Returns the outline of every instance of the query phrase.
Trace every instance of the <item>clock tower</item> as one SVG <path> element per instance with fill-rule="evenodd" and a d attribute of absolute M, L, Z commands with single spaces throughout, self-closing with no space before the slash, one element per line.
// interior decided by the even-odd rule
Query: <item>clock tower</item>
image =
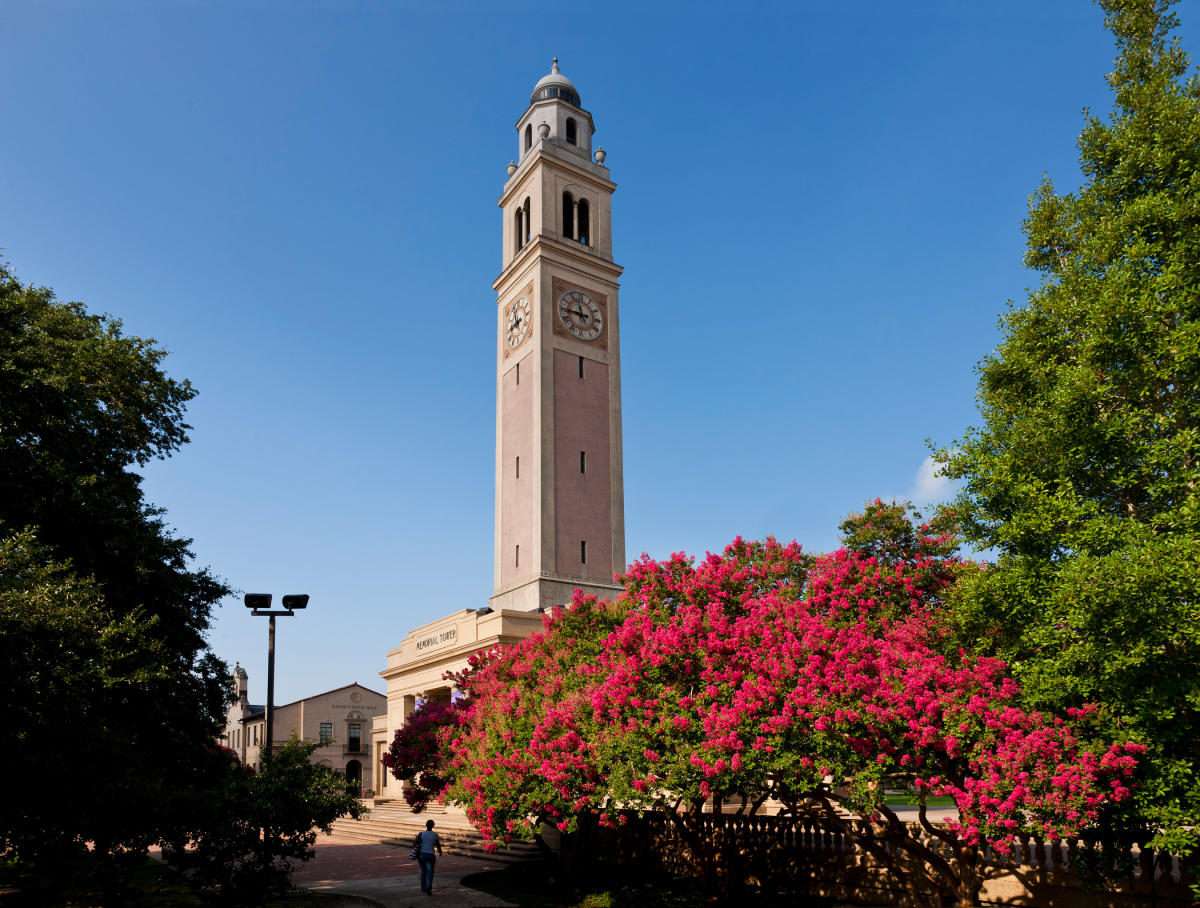
<path fill-rule="evenodd" d="M 556 58 L 551 72 L 535 85 L 528 107 L 517 123 L 518 157 L 508 165 L 508 176 L 499 203 L 502 213 L 502 271 L 493 286 L 497 293 L 497 404 L 494 591 L 488 603 L 492 609 L 534 610 L 569 602 L 576 588 L 612 599 L 621 589 L 613 577 L 625 568 L 621 420 L 618 283 L 622 269 L 612 261 L 611 196 L 615 187 L 604 164 L 605 152 L 592 146 L 594 124 L 571 81 L 560 74 Z"/>

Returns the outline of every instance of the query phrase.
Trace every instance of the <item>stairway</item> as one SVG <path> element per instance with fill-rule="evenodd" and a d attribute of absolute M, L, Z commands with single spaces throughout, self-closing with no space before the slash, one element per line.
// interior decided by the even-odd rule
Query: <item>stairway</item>
<path fill-rule="evenodd" d="M 368 815 L 358 820 L 340 818 L 332 823 L 332 833 L 339 838 L 363 842 L 383 843 L 405 848 L 410 848 L 417 834 L 425 829 L 427 819 L 433 819 L 445 853 L 478 858 L 501 863 L 517 863 L 537 859 L 539 855 L 535 845 L 528 841 L 513 841 L 509 848 L 500 847 L 494 854 L 486 852 L 480 835 L 464 816 L 458 813 L 447 813 L 442 805 L 431 805 L 431 809 L 414 814 L 407 806 L 380 804 L 373 807 Z"/>

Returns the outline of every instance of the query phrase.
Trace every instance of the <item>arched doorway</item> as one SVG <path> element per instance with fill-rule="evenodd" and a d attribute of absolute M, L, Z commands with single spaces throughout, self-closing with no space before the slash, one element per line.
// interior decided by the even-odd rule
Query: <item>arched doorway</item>
<path fill-rule="evenodd" d="M 352 760 L 347 763 L 345 771 L 345 775 L 347 782 L 347 793 L 357 797 L 361 797 L 362 766 L 359 760 Z"/>

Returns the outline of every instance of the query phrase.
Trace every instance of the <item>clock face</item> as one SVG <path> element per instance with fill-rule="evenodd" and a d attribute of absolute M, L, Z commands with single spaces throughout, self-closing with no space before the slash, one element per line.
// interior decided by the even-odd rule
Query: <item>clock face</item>
<path fill-rule="evenodd" d="M 603 329 L 603 313 L 599 306 L 586 293 L 572 288 L 563 293 L 558 299 L 557 308 L 558 316 L 564 328 L 572 335 L 582 340 L 591 341 L 599 337 Z"/>
<path fill-rule="evenodd" d="M 506 312 L 505 323 L 505 337 L 507 345 L 510 349 L 515 349 L 525 340 L 529 333 L 531 307 L 528 297 L 522 296 L 513 302 Z"/>

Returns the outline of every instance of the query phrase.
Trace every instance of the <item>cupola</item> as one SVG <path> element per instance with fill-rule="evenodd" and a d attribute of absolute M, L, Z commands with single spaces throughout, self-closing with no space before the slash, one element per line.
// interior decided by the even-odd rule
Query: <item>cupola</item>
<path fill-rule="evenodd" d="M 532 151 L 545 143 L 591 161 L 594 125 L 590 114 L 582 108 L 579 94 L 573 82 L 559 71 L 558 58 L 554 58 L 550 73 L 539 79 L 531 93 L 529 107 L 517 124 L 519 161 Z"/>
<path fill-rule="evenodd" d="M 560 98 L 576 107 L 582 108 L 578 93 L 570 79 L 560 73 L 558 65 L 558 58 L 553 58 L 551 73 L 541 78 L 535 86 L 530 99 L 531 104 L 540 100 L 555 98 Z"/>

